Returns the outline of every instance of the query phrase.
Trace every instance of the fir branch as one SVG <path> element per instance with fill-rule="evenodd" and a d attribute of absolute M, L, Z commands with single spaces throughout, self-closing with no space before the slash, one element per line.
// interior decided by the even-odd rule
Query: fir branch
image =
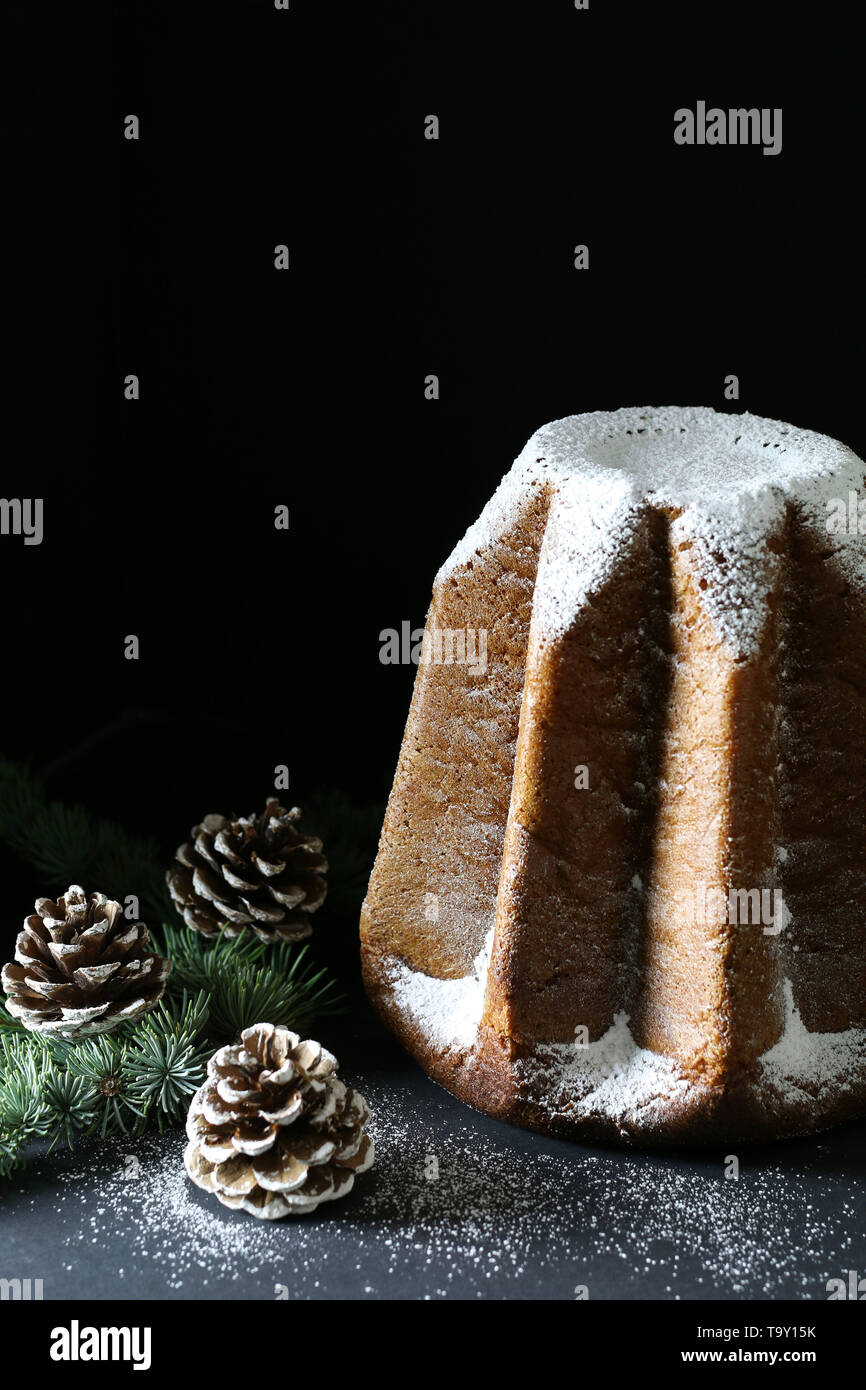
<path fill-rule="evenodd" d="M 24 1164 L 24 1152 L 32 1138 L 19 1130 L 5 1130 L 0 1127 L 0 1179 L 6 1179 Z"/>
<path fill-rule="evenodd" d="M 306 1034 L 316 1018 L 341 1012 L 344 1005 L 325 969 L 317 969 L 308 958 L 308 947 L 282 943 L 275 947 L 255 939 L 219 937 L 211 944 L 195 932 L 163 924 L 161 949 L 173 960 L 167 993 L 170 997 L 180 990 L 204 990 L 208 1000 L 211 1034 L 222 1042 L 233 1041 L 243 1029 L 263 1020 Z"/>
<path fill-rule="evenodd" d="M 62 1066 L 55 1065 L 46 1067 L 42 1084 L 42 1095 L 46 1109 L 46 1129 L 51 1149 L 60 1144 L 72 1148 L 77 1138 L 85 1136 L 91 1132 L 99 1109 L 99 1095 L 93 1082 L 82 1076 L 77 1076 Z"/>
<path fill-rule="evenodd" d="M 50 1116 L 43 1092 L 43 1071 L 40 1051 L 26 1034 L 22 1036 L 11 1029 L 0 1033 L 0 1177 L 7 1177 L 22 1163 L 24 1151 L 28 1145 L 45 1136 L 50 1126 Z"/>
<path fill-rule="evenodd" d="M 25 1148 L 36 1139 L 48 1137 L 51 1147 L 94 1135 L 139 1133 L 151 1123 L 161 1129 L 182 1122 L 192 1094 L 204 1079 L 208 1059 L 219 1046 L 236 1038 L 242 1029 L 262 1020 L 285 1025 L 305 1035 L 316 1017 L 340 1011 L 342 1004 L 327 973 L 307 959 L 308 948 L 283 944 L 275 950 L 259 940 L 219 938 L 212 943 L 185 929 L 163 925 L 164 948 L 174 961 L 169 989 L 158 1007 L 139 1021 L 98 1037 L 72 1042 L 25 1031 L 0 1005 L 0 1064 L 4 1070 L 0 1094 L 0 1177 L 7 1176 L 21 1161 Z"/>
<path fill-rule="evenodd" d="M 84 807 L 47 800 L 43 789 L 27 768 L 0 758 L 0 840 L 45 877 L 53 892 L 60 893 L 72 882 L 83 882 L 90 892 L 96 889 L 121 900 L 131 893 L 138 897 L 142 917 L 158 921 L 166 914 L 169 902 L 159 850 L 153 841 L 136 839 L 114 822 L 91 817 Z"/>
<path fill-rule="evenodd" d="M 303 804 L 303 823 L 323 841 L 324 852 L 328 860 L 328 896 L 323 912 L 329 909 L 341 912 L 353 911 L 360 904 L 374 861 L 385 808 L 378 804 L 354 806 L 343 792 L 334 790 L 311 797 Z"/>
<path fill-rule="evenodd" d="M 126 1067 L 128 1044 L 124 1037 L 110 1034 L 83 1040 L 76 1044 L 64 1044 L 62 1060 L 71 1075 L 82 1078 L 95 1090 L 95 1102 L 88 1132 L 104 1137 L 111 1134 L 136 1132 L 141 1126 L 143 1112 L 130 1088 Z"/>
<path fill-rule="evenodd" d="M 22 857 L 26 858 L 30 842 L 30 829 L 44 803 L 44 797 L 38 785 L 33 781 L 25 768 L 0 758 L 0 839 Z"/>
<path fill-rule="evenodd" d="M 341 1012 L 344 1005 L 327 970 L 313 964 L 307 946 L 272 945 L 250 938 L 208 940 L 171 922 L 173 913 L 156 844 L 130 836 L 117 824 L 91 817 L 84 808 L 50 801 L 27 769 L 0 758 L 0 840 L 48 879 L 51 891 L 61 893 L 70 882 L 82 882 L 120 900 L 135 893 L 144 920 L 164 922 L 153 944 L 174 963 L 162 1003 L 140 1021 L 107 1034 L 74 1043 L 29 1032 L 0 1005 L 0 1177 L 8 1176 L 24 1159 L 28 1146 L 38 1140 L 70 1145 L 85 1136 L 138 1133 L 152 1123 L 160 1128 L 182 1122 L 191 1096 L 204 1079 L 208 1059 L 219 1046 L 235 1039 L 243 1028 L 265 1020 L 309 1035 L 320 1016 Z M 311 802 L 309 820 L 324 840 L 330 865 L 329 906 L 354 914 L 374 853 L 380 815 L 378 808 L 354 809 L 340 793 Z"/>
<path fill-rule="evenodd" d="M 193 999 L 185 998 L 180 1009 L 161 1003 L 136 1029 L 124 1058 L 123 1078 L 131 1103 L 145 1120 L 153 1117 L 159 1129 L 183 1119 L 191 1097 L 204 1079 L 207 1062 L 214 1049 L 206 1035 L 209 1002 L 205 993 L 201 992 Z"/>

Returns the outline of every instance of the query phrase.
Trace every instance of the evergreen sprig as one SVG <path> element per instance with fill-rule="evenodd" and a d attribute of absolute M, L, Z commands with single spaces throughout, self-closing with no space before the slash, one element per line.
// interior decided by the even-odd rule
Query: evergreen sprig
<path fill-rule="evenodd" d="M 328 971 L 313 962 L 307 945 L 269 945 L 256 939 L 219 937 L 213 942 L 177 924 L 164 881 L 164 866 L 155 843 L 135 838 L 111 821 L 92 818 L 84 808 L 52 801 L 25 767 L 0 758 L 0 840 L 43 876 L 54 893 L 81 881 L 121 900 L 136 893 L 143 919 L 164 923 L 154 935 L 156 948 L 173 962 L 162 1003 L 141 1020 L 112 1032 L 74 1043 L 29 1032 L 0 1005 L 0 1178 L 8 1176 L 24 1161 L 27 1149 L 36 1142 L 70 1146 L 83 1137 L 138 1133 L 150 1126 L 161 1128 L 182 1123 L 191 1096 L 204 1079 L 208 1057 L 220 1046 L 235 1040 L 244 1027 L 266 1020 L 309 1035 L 317 1018 L 342 1011 L 343 1002 Z M 375 848 L 381 808 L 353 808 L 339 792 L 310 803 L 304 816 L 324 840 L 329 861 L 329 906 L 332 914 L 354 918 Z"/>
<path fill-rule="evenodd" d="M 45 1137 L 50 1125 L 49 1110 L 43 1088 L 43 1060 L 40 1049 L 34 1046 L 29 1035 L 18 1029 L 11 1017 L 0 1006 L 0 1177 L 8 1177 L 22 1162 L 25 1149 L 34 1142 Z"/>
<path fill-rule="evenodd" d="M 340 1011 L 343 1003 L 325 969 L 317 969 L 308 957 L 308 947 L 281 943 L 275 947 L 256 939 L 219 937 L 207 946 L 198 934 L 163 924 L 160 950 L 173 961 L 168 990 L 170 997 L 181 991 L 200 991 L 208 998 L 211 1032 L 224 1039 L 232 1039 L 253 1022 L 264 1019 L 276 1025 L 289 1026 L 304 1034 L 316 1019 Z"/>
<path fill-rule="evenodd" d="M 356 913 L 364 894 L 374 859 L 385 810 L 384 805 L 373 803 L 358 806 L 351 803 L 343 791 L 333 790 L 305 800 L 303 807 L 303 819 L 322 840 L 329 866 L 327 903 L 330 911 Z"/>
<path fill-rule="evenodd" d="M 203 1080 L 208 1059 L 215 1049 L 209 1034 L 209 998 L 202 990 L 193 1000 L 184 996 L 179 1011 L 164 1002 L 137 1027 L 126 1054 L 122 1078 L 128 1089 L 127 1105 L 146 1123 L 151 1117 L 159 1129 L 182 1120 L 192 1096 Z"/>
<path fill-rule="evenodd" d="M 307 948 L 283 944 L 270 952 L 263 942 L 221 938 L 212 943 L 194 933 L 164 923 L 161 933 L 162 946 L 174 961 L 164 1001 L 141 1020 L 100 1036 L 73 1042 L 28 1032 L 0 1006 L 0 1177 L 7 1176 L 20 1164 L 25 1149 L 36 1140 L 72 1147 L 78 1138 L 139 1133 L 151 1125 L 161 1129 L 182 1123 L 190 1098 L 203 1080 L 208 1059 L 219 1046 L 234 1040 L 245 1027 L 265 1020 L 307 1033 L 317 1018 L 340 1011 L 342 1004 L 332 981 L 308 959 Z"/>
<path fill-rule="evenodd" d="M 60 1058 L 71 1074 L 84 1080 L 91 1089 L 94 1097 L 92 1129 L 103 1138 L 110 1134 L 136 1132 L 141 1126 L 142 1112 L 135 1106 L 129 1086 L 128 1063 L 129 1047 L 124 1039 L 115 1040 L 110 1036 L 101 1036 L 84 1040 L 75 1045 L 64 1045 Z"/>
<path fill-rule="evenodd" d="M 77 1075 L 61 1066 L 53 1065 L 46 1059 L 42 1075 L 42 1093 L 47 1113 L 47 1133 L 52 1149 L 58 1144 L 71 1148 L 79 1135 L 92 1132 L 99 1105 L 99 1096 L 95 1086 L 86 1077 Z"/>
<path fill-rule="evenodd" d="M 70 806 L 48 799 L 43 788 L 26 767 L 0 757 L 0 840 L 43 876 L 54 892 L 60 892 L 73 881 L 99 885 L 99 890 L 122 900 L 126 895 L 136 894 L 144 920 L 159 921 L 172 910 L 164 879 L 164 869 L 155 841 L 138 839 L 110 820 L 92 817 L 81 805 Z"/>

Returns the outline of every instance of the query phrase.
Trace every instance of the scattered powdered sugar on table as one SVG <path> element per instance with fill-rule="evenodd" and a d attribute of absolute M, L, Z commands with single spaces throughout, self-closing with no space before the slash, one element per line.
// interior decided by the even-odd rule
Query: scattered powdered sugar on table
<path fill-rule="evenodd" d="M 826 1298 L 826 1281 L 862 1261 L 863 1184 L 830 1170 L 822 1175 L 820 1205 L 812 1168 L 829 1146 L 811 1140 L 805 1159 L 752 1160 L 744 1149 L 740 1180 L 725 1180 L 723 1155 L 684 1158 L 603 1151 L 506 1130 L 430 1090 L 359 1078 L 357 1083 L 371 1103 L 378 1160 L 346 1199 L 309 1217 L 269 1224 L 225 1210 L 191 1185 L 183 1171 L 180 1134 L 100 1144 L 82 1154 L 52 1156 L 37 1162 L 30 1202 L 46 1201 L 45 1178 L 57 1184 L 53 1246 L 69 1289 L 45 1294 L 66 1297 L 88 1286 L 88 1271 L 97 1266 L 116 1274 L 116 1293 L 122 1296 L 146 1296 L 276 1298 L 282 1285 L 290 1298 L 574 1298 L 584 1286 L 590 1298 L 703 1297 Z M 154 1296 L 154 1275 L 165 1282 Z"/>

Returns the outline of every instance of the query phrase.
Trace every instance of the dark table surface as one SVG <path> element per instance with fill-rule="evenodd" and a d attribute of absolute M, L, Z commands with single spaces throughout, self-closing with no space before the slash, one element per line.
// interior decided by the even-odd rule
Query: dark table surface
<path fill-rule="evenodd" d="M 480 1299 L 827 1299 L 827 1280 L 866 1269 L 866 1121 L 805 1140 L 739 1150 L 740 1178 L 725 1178 L 725 1153 L 638 1153 L 573 1144 L 521 1131 L 475 1113 L 436 1086 L 376 1027 L 342 1043 L 343 1074 L 363 1091 L 372 1107 L 378 1158 L 347 1198 L 298 1220 L 269 1223 L 227 1210 L 187 1181 L 182 1165 L 183 1136 L 175 1133 L 102 1143 L 36 1157 L 2 1192 L 4 1277 L 42 1279 L 45 1299 L 321 1298 Z"/>

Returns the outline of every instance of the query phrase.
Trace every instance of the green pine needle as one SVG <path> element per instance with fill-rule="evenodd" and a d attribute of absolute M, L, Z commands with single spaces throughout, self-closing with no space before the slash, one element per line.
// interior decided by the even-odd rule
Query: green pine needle
<path fill-rule="evenodd" d="M 99 1108 L 99 1095 L 93 1082 L 59 1066 L 46 1068 L 42 1083 L 42 1095 L 46 1109 L 46 1129 L 52 1150 L 57 1144 L 72 1148 L 77 1139 L 91 1132 L 96 1114 Z"/>
<path fill-rule="evenodd" d="M 252 938 L 219 936 L 213 943 L 188 929 L 162 925 L 162 950 L 173 960 L 168 992 L 202 990 L 208 998 L 211 1033 L 224 1041 L 233 1041 L 243 1029 L 261 1021 L 287 1026 L 304 1035 L 318 1018 L 341 1012 L 343 1005 L 328 974 L 308 960 L 308 948 L 282 943 L 276 947 Z"/>
<path fill-rule="evenodd" d="M 45 1136 L 50 1126 L 50 1116 L 43 1092 L 43 1073 L 41 1053 L 26 1034 L 22 1036 L 13 1030 L 0 1033 L 0 1177 L 6 1177 L 20 1165 L 24 1149 L 32 1142 Z"/>
<path fill-rule="evenodd" d="M 137 895 L 144 920 L 160 920 L 165 913 L 168 900 L 161 857 L 155 843 L 135 839 L 113 822 L 92 818 L 84 808 L 47 800 L 44 791 L 25 767 L 0 758 L 0 840 L 42 874 L 52 893 L 62 893 L 71 882 L 82 882 L 120 899 L 130 894 Z"/>
<path fill-rule="evenodd" d="M 29 1032 L 0 1005 L 0 1178 L 9 1176 L 24 1161 L 28 1147 L 37 1141 L 69 1145 L 86 1136 L 138 1133 L 151 1124 L 159 1128 L 182 1123 L 191 1097 L 204 1079 L 207 1061 L 218 1047 L 235 1040 L 243 1029 L 263 1020 L 310 1036 L 317 1019 L 343 1011 L 344 1004 L 327 970 L 313 964 L 308 947 L 221 936 L 212 941 L 176 923 L 157 846 L 129 835 L 119 825 L 91 817 L 83 807 L 51 802 L 26 767 L 0 759 L 0 841 L 41 874 L 49 892 L 57 894 L 76 881 L 121 900 L 135 893 L 144 921 L 165 923 L 154 935 L 154 947 L 173 961 L 166 991 L 161 1004 L 136 1023 L 74 1043 Z M 329 863 L 329 904 L 337 917 L 353 918 L 371 864 L 381 813 L 379 808 L 354 809 L 340 793 L 305 806 L 305 819 L 324 840 Z"/>
<path fill-rule="evenodd" d="M 123 1076 L 132 1102 L 141 1116 L 153 1118 L 160 1130 L 167 1124 L 180 1122 L 186 1113 L 190 1098 L 204 1079 L 207 1062 L 214 1048 L 205 1035 L 209 1020 L 208 998 L 202 990 L 193 1000 L 185 998 L 180 1008 L 162 1003 L 144 1019 L 133 1035 L 124 1059 Z"/>
<path fill-rule="evenodd" d="M 355 913 L 363 897 L 375 855 L 384 814 L 384 807 L 377 804 L 355 807 L 341 791 L 332 791 L 305 801 L 303 805 L 303 822 L 322 840 L 328 863 L 328 905 L 342 913 Z"/>
<path fill-rule="evenodd" d="M 128 1046 L 125 1038 L 114 1035 L 103 1035 L 65 1046 L 63 1060 L 70 1074 L 83 1079 L 94 1089 L 96 1098 L 89 1130 L 103 1137 L 114 1134 L 135 1132 L 140 1126 L 142 1113 L 131 1090 L 125 1068 Z"/>

